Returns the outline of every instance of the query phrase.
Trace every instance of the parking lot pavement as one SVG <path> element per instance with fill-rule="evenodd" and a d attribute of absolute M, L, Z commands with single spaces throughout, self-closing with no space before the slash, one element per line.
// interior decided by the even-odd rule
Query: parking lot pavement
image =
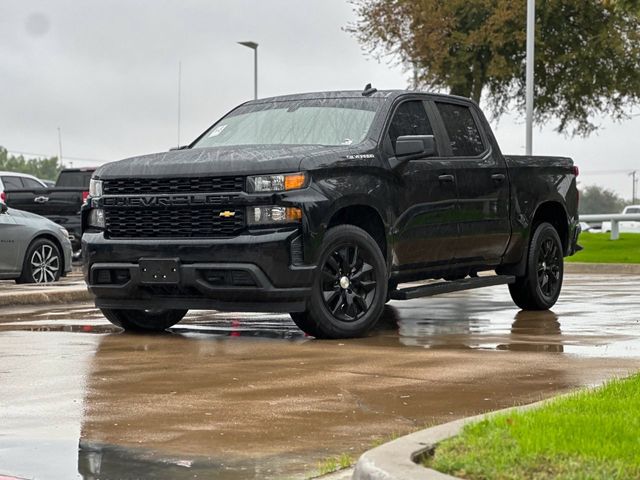
<path fill-rule="evenodd" d="M 304 336 L 285 315 L 193 312 L 166 335 L 121 334 L 87 303 L 60 307 L 17 307 L 0 309 L 0 474 L 40 478 L 129 478 L 145 477 L 163 478 L 304 478 L 314 475 L 321 460 L 346 453 L 355 458 L 374 443 L 427 426 L 486 411 L 529 402 L 633 372 L 640 368 L 640 276 L 596 276 L 586 278 L 568 275 L 562 297 L 552 312 L 519 312 L 511 302 L 505 286 L 404 302 L 391 302 L 378 329 L 369 338 L 343 341 L 318 341 Z"/>

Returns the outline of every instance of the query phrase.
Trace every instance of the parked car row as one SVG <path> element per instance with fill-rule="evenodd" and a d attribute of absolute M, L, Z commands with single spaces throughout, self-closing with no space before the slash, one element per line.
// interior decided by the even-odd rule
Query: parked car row
<path fill-rule="evenodd" d="M 73 253 L 80 251 L 80 209 L 87 197 L 90 179 L 94 169 L 66 169 L 61 171 L 55 184 L 24 173 L 8 172 L 0 172 L 0 280 L 12 279 L 19 283 L 45 283 L 54 282 L 71 270 Z"/>
<path fill-rule="evenodd" d="M 10 208 L 4 202 L 0 202 L 0 280 L 12 279 L 19 283 L 45 283 L 54 282 L 69 272 L 72 266 L 72 250 L 68 232 L 65 228 L 45 218 L 31 213 Z"/>
<path fill-rule="evenodd" d="M 13 208 L 41 215 L 62 226 L 68 231 L 74 252 L 80 251 L 81 225 L 81 207 L 89 195 L 89 183 L 95 168 L 69 168 L 61 171 L 58 177 L 54 187 L 48 187 L 40 181 L 27 183 L 24 179 L 22 186 L 15 181 L 4 193 L 4 200 L 7 205 Z"/>

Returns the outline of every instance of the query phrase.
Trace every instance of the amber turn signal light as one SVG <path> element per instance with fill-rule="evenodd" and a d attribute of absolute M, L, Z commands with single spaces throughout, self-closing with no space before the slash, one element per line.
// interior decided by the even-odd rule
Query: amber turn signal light
<path fill-rule="evenodd" d="M 285 190 L 293 190 L 302 188 L 306 182 L 306 175 L 303 173 L 298 173 L 285 176 Z"/>

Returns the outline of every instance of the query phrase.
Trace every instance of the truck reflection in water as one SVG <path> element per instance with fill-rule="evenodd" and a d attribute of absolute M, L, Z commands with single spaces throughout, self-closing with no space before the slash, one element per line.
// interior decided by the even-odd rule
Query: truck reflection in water
<path fill-rule="evenodd" d="M 559 321 L 554 313 L 524 313 L 502 312 L 499 321 L 492 321 L 492 313 L 475 311 L 475 302 L 460 301 L 434 302 L 427 311 L 407 301 L 401 309 L 387 305 L 377 329 L 367 338 L 348 341 L 316 341 L 300 332 L 286 315 L 255 314 L 238 317 L 227 314 L 194 314 L 168 332 L 158 335 L 111 334 L 103 337 L 95 354 L 87 382 L 77 468 L 84 479 L 191 478 L 281 478 L 307 471 L 311 475 L 336 436 L 335 426 L 347 422 L 364 432 L 380 418 L 380 411 L 395 411 L 404 400 L 380 387 L 363 373 L 354 376 L 342 370 L 368 372 L 375 356 L 407 356 L 428 368 L 431 360 L 414 348 L 402 349 L 404 353 L 390 354 L 405 345 L 442 349 L 492 349 L 562 352 Z M 423 382 L 410 386 L 412 399 L 423 395 Z M 419 404 L 409 416 L 425 415 Z M 270 451 L 269 444 L 277 442 L 279 450 Z M 478 393 L 481 402 L 489 394 Z M 343 404 L 353 399 L 353 406 Z"/>
<path fill-rule="evenodd" d="M 520 311 L 513 318 L 513 323 L 509 324 L 502 318 L 494 319 L 486 311 L 478 315 L 468 302 L 460 301 L 449 304 L 444 309 L 436 305 L 427 312 L 422 309 L 403 308 L 401 318 L 398 322 L 399 328 L 399 341 L 405 346 L 418 346 L 434 349 L 491 349 L 538 352 L 564 352 L 562 334 L 558 317 L 553 311 L 532 312 Z"/>

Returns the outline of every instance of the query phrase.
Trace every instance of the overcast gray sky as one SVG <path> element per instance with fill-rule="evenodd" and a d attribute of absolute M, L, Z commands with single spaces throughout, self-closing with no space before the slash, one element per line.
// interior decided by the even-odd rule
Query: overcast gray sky
<path fill-rule="evenodd" d="M 73 161 L 75 166 L 97 164 L 134 155 L 167 149 L 177 143 L 177 90 L 178 62 L 182 61 L 182 143 L 187 143 L 232 107 L 253 96 L 253 52 L 235 43 L 243 39 L 259 42 L 260 96 L 319 90 L 360 89 L 369 81 L 379 88 L 406 88 L 410 75 L 392 61 L 380 63 L 364 54 L 355 40 L 341 29 L 355 18 L 347 0 L 0 0 L 0 144 L 10 150 L 57 155 L 57 126 L 62 130 L 63 156 L 83 158 L 90 161 Z M 631 180 L 626 173 L 640 166 L 640 116 L 621 123 L 596 118 L 603 128 L 589 139 L 571 138 L 556 134 L 550 126 L 534 132 L 534 153 L 572 156 L 580 167 L 583 185 L 596 183 L 613 189 L 625 197 L 631 198 Z M 510 115 L 493 125 L 504 153 L 524 153 L 524 127 L 522 118 Z"/>

